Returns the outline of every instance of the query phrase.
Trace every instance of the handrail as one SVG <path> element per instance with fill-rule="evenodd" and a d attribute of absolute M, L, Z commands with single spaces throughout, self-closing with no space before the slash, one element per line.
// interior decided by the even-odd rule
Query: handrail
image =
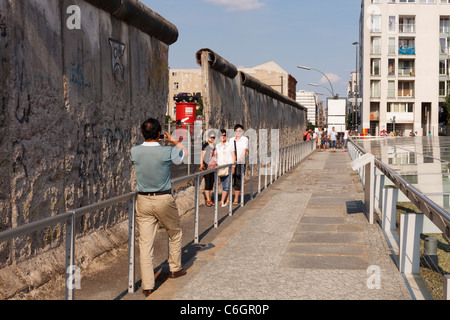
<path fill-rule="evenodd" d="M 41 230 L 46 227 L 60 223 L 66 223 L 66 300 L 73 300 L 75 287 L 71 283 L 73 275 L 73 270 L 75 258 L 75 218 L 82 216 L 91 212 L 131 200 L 131 205 L 129 208 L 129 257 L 128 292 L 135 292 L 135 260 L 134 256 L 135 250 L 135 200 L 137 196 L 138 192 L 130 192 L 130 193 L 116 197 L 51 217 L 47 218 L 4 231 L 0 233 L 0 243 L 4 242 L 29 233 Z M 258 155 L 246 160 L 257 159 L 259 181 L 258 186 L 258 193 L 261 193 L 261 175 L 260 171 L 261 159 L 270 155 L 271 162 L 275 159 L 276 170 L 279 171 L 279 175 L 275 174 L 275 180 L 302 161 L 315 150 L 315 141 L 303 142 L 295 144 L 273 151 Z M 231 169 L 236 164 L 243 164 L 239 161 L 183 177 L 171 179 L 172 184 L 183 181 L 196 178 L 195 189 L 195 241 L 199 241 L 198 234 L 199 190 L 200 178 L 206 174 L 215 173 L 215 191 L 218 187 L 218 170 L 229 167 Z M 214 227 L 218 227 L 217 211 L 218 203 L 217 198 L 219 193 L 215 192 L 215 220 Z M 253 199 L 253 160 L 250 164 L 251 184 L 250 198 Z M 241 179 L 241 206 L 244 206 L 244 179 Z M 266 165 L 266 170 L 265 189 L 268 185 L 267 176 L 268 174 Z M 232 202 L 229 200 L 230 216 L 232 215 Z M 269 184 L 273 184 L 272 169 L 272 164 L 270 174 L 271 180 Z M 230 187 L 232 184 L 232 176 L 231 174 Z M 306 146 L 306 152 L 301 147 Z"/>
<path fill-rule="evenodd" d="M 407 182 L 399 175 L 378 159 L 375 159 L 375 166 L 393 182 L 399 190 L 401 190 L 407 198 L 411 200 L 436 226 L 438 228 L 448 237 L 450 237 L 450 214 L 438 205 L 423 194 L 423 193 Z M 358 145 L 350 139 L 350 141 L 354 147 L 364 154 L 368 153 L 365 149 Z"/>

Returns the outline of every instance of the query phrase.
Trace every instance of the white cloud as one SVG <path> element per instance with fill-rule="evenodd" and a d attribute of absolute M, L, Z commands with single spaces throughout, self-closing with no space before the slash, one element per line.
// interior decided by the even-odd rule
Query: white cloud
<path fill-rule="evenodd" d="M 260 0 L 204 0 L 207 2 L 219 5 L 226 6 L 226 10 L 229 11 L 246 11 L 258 9 L 264 6 L 264 3 L 260 2 Z"/>
<path fill-rule="evenodd" d="M 328 73 L 327 76 L 331 82 L 332 83 L 338 83 L 342 81 L 342 79 L 337 75 L 332 73 Z M 328 84 L 328 79 L 327 81 L 326 77 L 322 77 L 322 80 L 321 78 L 320 83 L 324 84 Z"/>

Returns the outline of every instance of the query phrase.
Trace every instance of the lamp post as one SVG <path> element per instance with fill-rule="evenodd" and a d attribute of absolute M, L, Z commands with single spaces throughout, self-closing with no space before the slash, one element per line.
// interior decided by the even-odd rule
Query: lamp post
<path fill-rule="evenodd" d="M 353 118 L 354 129 L 358 128 L 358 118 L 359 110 L 358 105 L 359 93 L 358 74 L 359 76 L 358 67 L 358 54 L 359 42 L 355 42 L 351 44 L 354 45 L 356 49 L 356 70 L 355 78 L 356 76 L 355 82 L 356 80 L 355 91 L 355 103 L 353 113 L 354 120 Z"/>
<path fill-rule="evenodd" d="M 333 86 L 329 78 L 326 74 L 319 70 L 314 68 L 303 66 L 296 66 L 300 69 L 309 70 L 313 70 L 318 72 L 322 74 L 327 80 L 330 85 L 331 89 L 331 91 L 328 89 L 332 95 L 334 99 L 337 99 L 339 97 L 335 94 Z"/>

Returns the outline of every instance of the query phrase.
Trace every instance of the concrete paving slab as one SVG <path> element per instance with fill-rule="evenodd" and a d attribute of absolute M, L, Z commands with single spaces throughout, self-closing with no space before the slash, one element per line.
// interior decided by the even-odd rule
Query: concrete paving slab
<path fill-rule="evenodd" d="M 365 242 L 363 235 L 359 233 L 328 233 L 324 232 L 322 233 L 318 232 L 312 233 L 314 232 L 299 232 L 294 235 L 292 242 L 297 243 L 330 244 L 364 244 Z"/>
<path fill-rule="evenodd" d="M 362 257 L 350 256 L 311 256 L 285 255 L 281 264 L 281 267 L 286 268 L 313 269 L 322 269 L 345 270 L 366 270 L 369 266 L 368 261 Z"/>

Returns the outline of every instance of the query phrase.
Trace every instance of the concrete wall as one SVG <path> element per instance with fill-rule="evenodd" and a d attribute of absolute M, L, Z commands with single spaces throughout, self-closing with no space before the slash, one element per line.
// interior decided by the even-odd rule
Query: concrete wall
<path fill-rule="evenodd" d="M 202 49 L 197 54 L 197 61 L 202 67 L 202 71 L 204 102 L 205 129 L 233 129 L 237 123 L 242 124 L 246 130 L 253 129 L 258 133 L 260 129 L 269 129 L 278 129 L 280 137 L 279 145 L 283 147 L 302 141 L 302 132 L 307 128 L 307 112 L 305 108 L 293 100 L 281 94 L 258 80 L 243 72 L 239 72 L 235 66 L 221 57 L 216 53 L 208 49 Z"/>
<path fill-rule="evenodd" d="M 122 21 L 133 20 L 133 14 L 151 16 L 155 13 L 134 0 L 102 2 L 110 6 L 110 12 L 101 9 L 101 1 L 61 0 L 0 0 L 0 231 L 98 202 L 134 190 L 134 177 L 129 157 L 130 147 L 142 141 L 139 126 L 149 116 L 164 120 L 168 94 L 168 47 L 178 37 L 177 28 L 155 14 L 157 21 L 148 23 L 155 27 L 159 23 L 168 28 L 172 40 L 165 42 L 158 40 L 159 36 Z M 0 245 L 0 267 L 22 260 L 63 242 L 62 228 L 56 227 Z M 83 235 L 99 229 L 115 225 L 126 217 L 127 211 L 120 207 L 113 210 L 105 210 L 96 215 L 87 216 L 77 223 L 77 233 Z M 68 29 L 67 20 L 73 15 L 66 10 L 70 5 L 77 5 L 81 10 L 81 29 Z M 157 34 L 163 28 L 154 28 Z"/>

